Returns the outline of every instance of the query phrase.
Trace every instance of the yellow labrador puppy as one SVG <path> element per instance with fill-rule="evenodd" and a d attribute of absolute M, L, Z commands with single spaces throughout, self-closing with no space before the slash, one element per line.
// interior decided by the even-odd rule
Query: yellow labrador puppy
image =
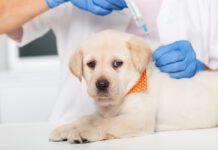
<path fill-rule="evenodd" d="M 118 138 L 122 138 L 147 134 L 159 131 L 172 130 L 179 130 L 216 127 L 218 124 L 218 72 L 201 72 L 191 79 L 182 79 L 180 80 L 172 79 L 167 75 L 158 71 L 152 63 L 151 59 L 152 49 L 151 44 L 135 36 L 128 34 L 110 30 L 96 34 L 84 43 L 81 47 L 72 57 L 70 63 L 70 68 L 73 74 L 81 81 L 83 76 L 87 84 L 89 95 L 93 98 L 96 105 L 96 112 L 88 116 L 85 116 L 72 123 L 64 125 L 54 130 L 48 138 L 52 141 L 60 141 L 67 140 L 71 143 L 85 143 Z"/>

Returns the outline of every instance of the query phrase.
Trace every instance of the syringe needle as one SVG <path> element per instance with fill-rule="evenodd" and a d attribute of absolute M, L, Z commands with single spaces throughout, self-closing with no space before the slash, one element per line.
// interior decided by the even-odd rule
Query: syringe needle
<path fill-rule="evenodd" d="M 130 12 L 134 19 L 138 27 L 143 28 L 144 33 L 145 32 L 148 32 L 148 30 L 145 22 L 142 16 L 142 15 L 139 10 L 135 3 L 131 0 L 126 0 L 126 3 L 130 11 Z"/>

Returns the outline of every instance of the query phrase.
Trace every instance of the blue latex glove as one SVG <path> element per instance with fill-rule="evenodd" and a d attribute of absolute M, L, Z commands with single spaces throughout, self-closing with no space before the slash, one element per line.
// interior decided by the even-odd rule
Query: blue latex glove
<path fill-rule="evenodd" d="M 106 15 L 110 14 L 113 10 L 121 10 L 127 7 L 125 0 L 46 0 L 47 3 L 50 8 L 53 8 L 63 3 L 71 1 L 70 2 L 79 8 L 90 12 L 97 15 Z"/>
<path fill-rule="evenodd" d="M 199 61 L 196 57 L 195 51 L 194 51 L 192 46 L 190 42 L 186 41 L 178 41 L 169 45 L 163 46 L 162 46 L 156 50 L 153 54 L 153 60 L 157 63 L 155 63 L 158 68 L 163 72 L 169 73 L 172 78 L 178 78 L 176 79 L 185 78 L 190 78 L 194 76 L 198 71 L 205 70 L 205 68 L 202 62 Z"/>
<path fill-rule="evenodd" d="M 69 2 L 69 0 L 45 0 L 49 8 L 53 8 L 59 6 L 61 4 L 66 3 L 64 2 Z"/>

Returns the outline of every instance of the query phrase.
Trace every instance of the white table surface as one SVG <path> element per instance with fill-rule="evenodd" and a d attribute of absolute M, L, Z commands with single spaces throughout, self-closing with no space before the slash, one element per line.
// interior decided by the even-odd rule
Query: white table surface
<path fill-rule="evenodd" d="M 52 125 L 45 123 L 39 123 L 37 124 L 28 124 L 4 125 L 0 125 L 0 150 L 99 150 L 146 150 L 218 150 L 218 128 L 212 129 L 185 131 L 162 132 L 151 135 L 141 137 L 125 139 L 118 140 L 114 140 L 99 142 L 88 144 L 73 145 L 66 142 L 62 142 L 58 143 L 49 142 L 47 138 L 48 134 L 52 129 Z"/>

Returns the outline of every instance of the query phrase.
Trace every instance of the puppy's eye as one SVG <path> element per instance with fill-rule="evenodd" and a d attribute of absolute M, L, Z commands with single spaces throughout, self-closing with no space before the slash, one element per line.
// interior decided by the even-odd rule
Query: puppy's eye
<path fill-rule="evenodd" d="M 93 60 L 93 61 L 88 62 L 87 65 L 89 68 L 94 69 L 96 65 L 96 61 Z"/>
<path fill-rule="evenodd" d="M 122 66 L 123 65 L 123 61 L 118 60 L 114 60 L 116 61 L 113 61 L 112 66 L 115 70 L 116 69 Z"/>

